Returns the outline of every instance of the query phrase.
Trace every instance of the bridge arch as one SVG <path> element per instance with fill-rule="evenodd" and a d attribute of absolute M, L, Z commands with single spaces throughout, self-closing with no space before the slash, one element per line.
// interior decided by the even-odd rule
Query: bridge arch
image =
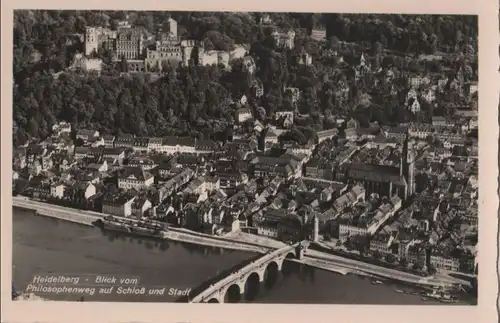
<path fill-rule="evenodd" d="M 278 259 L 274 259 L 270 261 L 267 263 L 265 271 L 274 270 L 281 271 L 282 267 L 282 260 L 281 262 L 279 258 Z"/>
<path fill-rule="evenodd" d="M 229 304 L 234 302 L 236 303 L 240 301 L 242 293 L 244 293 L 244 286 L 241 286 L 239 282 L 233 282 L 235 283 L 228 284 L 228 285 L 221 294 L 221 296 L 224 300 L 225 303 L 226 297 Z"/>

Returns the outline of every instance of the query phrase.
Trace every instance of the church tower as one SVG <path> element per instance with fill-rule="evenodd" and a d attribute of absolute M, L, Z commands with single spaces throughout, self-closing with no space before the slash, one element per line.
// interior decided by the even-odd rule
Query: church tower
<path fill-rule="evenodd" d="M 401 156 L 400 171 L 400 175 L 405 177 L 408 187 L 407 192 L 407 196 L 412 196 L 415 192 L 415 182 L 414 167 L 415 159 L 413 147 L 413 142 L 410 138 L 408 131 L 407 132 L 404 141 Z"/>

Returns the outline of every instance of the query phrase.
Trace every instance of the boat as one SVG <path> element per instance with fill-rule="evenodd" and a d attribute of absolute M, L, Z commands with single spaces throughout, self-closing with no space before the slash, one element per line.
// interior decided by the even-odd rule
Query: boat
<path fill-rule="evenodd" d="M 457 303 L 458 301 L 458 300 L 451 298 L 449 299 L 443 298 L 438 300 L 443 303 Z"/>
<path fill-rule="evenodd" d="M 381 284 L 383 284 L 383 282 L 379 280 L 374 280 L 376 281 L 372 281 L 372 284 L 376 285 Z"/>
<path fill-rule="evenodd" d="M 129 227 L 131 233 L 143 236 L 150 237 L 162 238 L 163 236 L 162 231 L 160 230 L 142 226 L 136 224 Z"/>
<path fill-rule="evenodd" d="M 394 290 L 399 293 L 403 293 L 405 291 L 398 289 Z"/>
<path fill-rule="evenodd" d="M 127 224 L 113 221 L 105 220 L 103 220 L 102 223 L 102 227 L 107 230 L 114 231 L 130 233 L 130 228 Z"/>

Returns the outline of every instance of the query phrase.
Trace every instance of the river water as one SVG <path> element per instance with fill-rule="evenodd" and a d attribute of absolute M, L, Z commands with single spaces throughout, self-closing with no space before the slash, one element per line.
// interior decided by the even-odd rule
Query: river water
<path fill-rule="evenodd" d="M 35 216 L 31 213 L 13 209 L 13 279 L 17 290 L 22 291 L 32 282 L 34 275 L 94 275 L 135 276 L 140 278 L 140 285 L 150 288 L 157 287 L 167 287 L 163 296 L 129 295 L 117 295 L 116 291 L 109 295 L 96 293 L 92 296 L 86 294 L 85 301 L 152 301 L 171 302 L 179 298 L 167 294 L 171 288 L 179 290 L 196 287 L 205 281 L 217 275 L 217 273 L 256 256 L 250 252 L 227 250 L 175 242 L 157 241 L 135 237 L 105 233 L 100 229 L 39 216 Z M 387 284 L 374 286 L 369 279 L 351 275 L 342 275 L 294 263 L 290 275 L 280 275 L 272 288 L 259 288 L 258 294 L 252 302 L 258 303 L 383 304 L 420 305 L 441 304 L 434 302 L 421 300 L 420 296 L 394 292 L 397 287 Z M 80 296 L 76 294 L 39 294 L 44 297 L 56 300 L 77 300 Z"/>

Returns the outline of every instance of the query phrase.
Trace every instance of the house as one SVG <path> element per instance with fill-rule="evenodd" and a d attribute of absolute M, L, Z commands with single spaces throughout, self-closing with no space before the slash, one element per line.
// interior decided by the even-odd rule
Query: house
<path fill-rule="evenodd" d="M 312 56 L 308 53 L 304 51 L 299 55 L 298 62 L 298 64 L 308 66 L 312 64 Z"/>
<path fill-rule="evenodd" d="M 310 36 L 313 40 L 320 41 L 324 41 L 326 38 L 326 30 L 324 29 L 313 29 L 311 32 L 311 36 Z"/>
<path fill-rule="evenodd" d="M 127 167 L 123 173 L 119 176 L 118 181 L 118 187 L 121 189 L 134 189 L 139 190 L 142 188 L 151 186 L 154 182 L 154 176 L 150 173 L 144 170 L 139 167 Z"/>
<path fill-rule="evenodd" d="M 298 88 L 290 87 L 285 87 L 284 89 L 284 93 L 285 95 L 290 97 L 292 104 L 296 104 L 298 101 L 300 97 L 300 91 Z"/>
<path fill-rule="evenodd" d="M 317 142 L 318 144 L 328 139 L 331 139 L 338 135 L 338 129 L 334 128 L 333 129 L 329 129 L 317 132 L 316 134 L 317 136 Z"/>
<path fill-rule="evenodd" d="M 149 138 L 147 149 L 147 151 L 152 152 L 150 151 L 160 152 L 162 147 L 163 139 L 164 138 L 158 137 L 151 137 L 153 138 Z"/>
<path fill-rule="evenodd" d="M 460 260 L 439 250 L 433 250 L 430 255 L 430 265 L 434 267 L 438 272 L 443 270 L 448 271 L 458 272 L 460 267 Z"/>
<path fill-rule="evenodd" d="M 189 137 L 174 137 L 170 136 L 165 138 L 164 139 L 162 145 L 162 152 L 169 154 L 174 154 L 178 153 L 185 154 L 196 154 L 195 143 L 195 138 Z"/>
<path fill-rule="evenodd" d="M 244 57 L 242 58 L 243 69 L 249 73 L 250 74 L 254 74 L 256 70 L 257 67 L 253 58 L 254 57 L 248 56 Z"/>
<path fill-rule="evenodd" d="M 275 132 L 268 128 L 268 129 L 264 137 L 264 140 L 265 148 L 268 149 L 275 145 L 279 143 L 278 136 Z"/>
<path fill-rule="evenodd" d="M 105 135 L 103 136 L 104 146 L 107 148 L 113 148 L 114 146 L 114 142 L 116 137 L 113 135 Z"/>
<path fill-rule="evenodd" d="M 208 140 L 196 139 L 195 142 L 195 152 L 197 155 L 201 155 L 212 154 L 219 150 L 219 146 L 215 141 L 211 140 Z"/>
<path fill-rule="evenodd" d="M 418 88 L 423 85 L 427 85 L 431 82 L 430 81 L 429 77 L 426 76 L 422 77 L 418 75 L 414 76 L 410 76 L 408 79 L 408 86 L 412 88 Z"/>
<path fill-rule="evenodd" d="M 91 163 L 86 166 L 86 169 L 90 171 L 97 172 L 104 172 L 108 171 L 108 165 L 106 160 L 105 160 L 101 163 Z"/>
<path fill-rule="evenodd" d="M 102 152 L 102 154 L 103 158 L 108 159 L 116 160 L 120 165 L 122 164 L 124 159 L 125 159 L 125 149 L 123 148 L 104 148 Z"/>
<path fill-rule="evenodd" d="M 278 222 L 272 221 L 263 221 L 257 224 L 257 234 L 271 238 L 278 238 Z"/>
<path fill-rule="evenodd" d="M 286 32 L 279 32 L 276 30 L 274 31 L 273 31 L 271 35 L 274 39 L 276 43 L 277 47 L 285 48 L 290 49 L 294 49 L 295 33 L 292 29 Z"/>
<path fill-rule="evenodd" d="M 53 183 L 50 185 L 51 195 L 52 197 L 62 199 L 64 196 L 64 191 L 65 187 L 63 184 L 59 183 Z"/>
<path fill-rule="evenodd" d="M 278 223 L 278 239 L 282 241 L 301 241 L 304 237 L 303 227 L 301 218 L 295 214 L 291 214 L 281 219 Z"/>
<path fill-rule="evenodd" d="M 134 138 L 132 149 L 136 152 L 148 152 L 149 142 L 150 139 L 148 138 L 143 137 L 141 138 Z"/>
<path fill-rule="evenodd" d="M 440 127 L 440 126 L 445 127 L 455 127 L 457 124 L 455 120 L 450 120 L 452 119 L 441 116 L 433 116 L 432 119 L 432 125 Z"/>
<path fill-rule="evenodd" d="M 92 141 L 97 138 L 99 137 L 99 131 L 95 130 L 84 129 L 80 129 L 77 131 L 76 138 L 79 139 L 80 139 L 84 141 L 85 142 Z"/>
<path fill-rule="evenodd" d="M 290 110 L 283 110 L 279 111 L 275 111 L 275 118 L 280 124 L 283 128 L 287 129 L 291 127 L 293 125 L 294 121 L 294 112 Z"/>
<path fill-rule="evenodd" d="M 31 188 L 32 194 L 33 199 L 38 200 L 44 201 L 48 200 L 51 196 L 51 184 L 45 181 L 37 181 L 39 182 L 31 183 L 29 184 L 29 188 Z"/>
<path fill-rule="evenodd" d="M 408 109 L 413 113 L 416 113 L 420 112 L 420 104 L 416 98 L 414 99 L 409 101 Z"/>
<path fill-rule="evenodd" d="M 127 194 L 114 193 L 116 194 L 109 194 L 104 196 L 102 204 L 102 213 L 109 214 L 122 217 L 128 217 L 132 215 L 132 204 L 137 197 Z"/>
<path fill-rule="evenodd" d="M 436 99 L 435 91 L 433 89 L 429 89 L 421 96 L 429 103 L 433 103 Z"/>
<path fill-rule="evenodd" d="M 52 126 L 52 134 L 58 137 L 64 134 L 70 134 L 71 132 L 71 124 L 66 122 L 62 121 Z"/>
<path fill-rule="evenodd" d="M 391 247 L 393 247 L 394 237 L 385 233 L 379 233 L 381 234 L 374 235 L 370 241 L 370 246 L 369 248 L 372 253 L 374 252 L 378 252 L 383 255 L 392 254 L 394 248 Z"/>
<path fill-rule="evenodd" d="M 152 208 L 152 204 L 147 198 L 143 197 L 138 197 L 136 198 L 135 198 L 131 205 L 131 210 L 132 216 L 136 217 L 137 218 L 142 218 L 147 211 Z"/>
<path fill-rule="evenodd" d="M 262 82 L 258 79 L 255 79 L 252 83 L 252 89 L 255 97 L 259 98 L 263 96 L 264 94 L 264 90 Z"/>
<path fill-rule="evenodd" d="M 65 197 L 71 201 L 74 205 L 83 206 L 87 205 L 89 199 L 97 193 L 96 186 L 90 182 L 86 181 L 77 181 L 76 183 L 68 187 L 65 191 Z"/>
<path fill-rule="evenodd" d="M 264 126 L 259 120 L 255 120 L 254 123 L 254 128 L 253 128 L 256 133 L 259 134 L 266 128 Z"/>
<path fill-rule="evenodd" d="M 242 107 L 236 110 L 236 119 L 238 123 L 242 123 L 253 118 L 252 113 L 249 107 Z"/>
<path fill-rule="evenodd" d="M 235 104 L 239 104 L 244 105 L 248 103 L 248 99 L 246 95 L 243 94 L 239 100 L 232 102 Z"/>
<path fill-rule="evenodd" d="M 135 140 L 133 135 L 129 134 L 125 134 L 127 135 L 122 135 L 115 138 L 114 144 L 114 148 L 132 148 Z"/>
<path fill-rule="evenodd" d="M 131 157 L 128 162 L 128 167 L 138 167 L 146 171 L 148 171 L 158 166 L 158 164 L 152 159 L 148 157 L 144 156 L 139 156 L 135 157 Z"/>
<path fill-rule="evenodd" d="M 74 158 L 77 159 L 82 159 L 86 157 L 90 156 L 91 151 L 90 147 L 86 147 L 80 146 L 82 147 L 75 147 L 74 154 Z"/>

